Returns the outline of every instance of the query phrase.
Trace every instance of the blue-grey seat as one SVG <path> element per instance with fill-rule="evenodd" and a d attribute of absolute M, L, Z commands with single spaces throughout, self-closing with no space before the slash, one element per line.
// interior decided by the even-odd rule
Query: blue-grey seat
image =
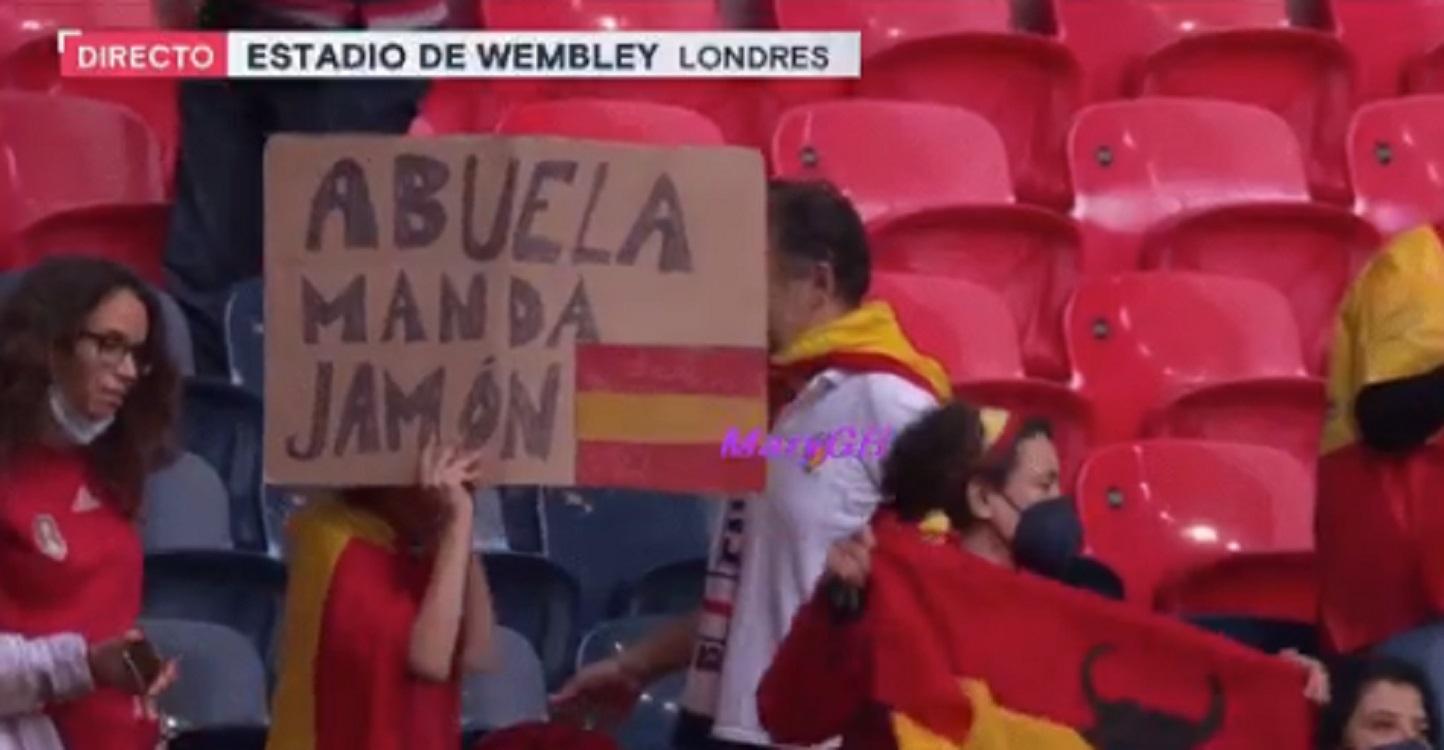
<path fill-rule="evenodd" d="M 707 556 L 710 534 L 709 507 L 715 504 L 694 496 L 615 490 L 549 490 L 543 506 L 547 555 L 576 577 L 581 587 L 581 629 L 585 629 L 607 616 L 620 591 L 636 583 L 645 573 L 664 564 Z"/>
<path fill-rule="evenodd" d="M 255 278 L 235 285 L 226 306 L 224 317 L 227 356 L 231 370 L 231 382 L 259 395 L 264 393 L 265 360 L 264 353 L 264 287 L 262 278 Z"/>
<path fill-rule="evenodd" d="M 179 619 L 224 625 L 241 633 L 249 640 L 268 666 L 274 666 L 276 637 L 282 617 L 287 573 L 283 563 L 260 553 L 211 550 L 185 550 L 151 553 L 145 556 L 142 616 L 148 618 Z"/>
<path fill-rule="evenodd" d="M 184 668 L 179 670 L 178 681 L 161 697 L 160 707 L 164 713 L 179 720 L 184 727 L 195 727 L 248 725 L 263 726 L 268 722 L 267 696 L 264 665 L 250 640 L 233 628 L 207 622 L 158 618 L 141 620 L 140 628 L 165 658 L 179 658 Z"/>
<path fill-rule="evenodd" d="M 669 675 L 649 686 L 642 694 L 632 715 L 612 733 L 620 745 L 628 750 L 670 750 L 679 710 L 679 703 L 685 683 L 685 673 L 680 671 Z M 653 632 L 672 618 L 665 616 L 639 616 L 607 621 L 596 626 L 582 640 L 577 656 L 577 668 L 615 655 Z"/>
<path fill-rule="evenodd" d="M 468 675 L 463 682 L 462 703 L 462 729 L 467 733 L 487 732 L 530 721 L 543 721 L 547 719 L 547 692 L 543 667 L 539 657 L 528 640 L 518 632 L 499 626 L 495 631 L 492 669 Z"/>
<path fill-rule="evenodd" d="M 181 453 L 171 464 L 148 477 L 144 490 L 143 521 L 142 533 L 145 549 L 150 552 L 177 549 L 232 549 L 229 499 L 225 487 L 211 465 L 193 453 Z"/>
<path fill-rule="evenodd" d="M 625 595 L 614 609 L 613 616 L 663 615 L 681 615 L 697 611 L 702 603 L 706 582 L 707 560 L 705 556 L 666 564 L 650 570 L 634 585 L 625 589 Z"/>
<path fill-rule="evenodd" d="M 201 457 L 215 469 L 226 487 L 230 505 L 231 534 L 237 548 L 275 554 L 274 534 L 268 529 L 263 506 L 263 473 L 264 407 L 259 397 L 222 380 L 193 378 L 185 380 L 181 414 L 183 446 L 186 450 Z"/>
<path fill-rule="evenodd" d="M 579 594 L 576 581 L 564 570 L 545 558 L 515 553 L 490 552 L 482 556 L 494 603 L 498 623 L 523 635 L 532 645 L 543 661 L 548 687 L 557 687 L 570 674 L 575 644 Z"/>

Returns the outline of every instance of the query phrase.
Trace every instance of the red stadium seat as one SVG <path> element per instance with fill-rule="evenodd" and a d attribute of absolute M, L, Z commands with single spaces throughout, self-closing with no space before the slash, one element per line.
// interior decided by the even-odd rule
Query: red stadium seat
<path fill-rule="evenodd" d="M 84 254 L 107 258 L 124 264 L 152 283 L 163 284 L 161 262 L 169 228 L 170 206 L 164 203 L 142 203 L 138 204 L 105 204 L 60 211 L 35 222 L 23 230 L 14 242 L 17 264 L 24 267 L 53 255 Z"/>
<path fill-rule="evenodd" d="M 1059 384 L 1025 377 L 1019 346 L 1017 326 L 1002 299 L 985 287 L 960 279 L 902 272 L 879 270 L 874 273 L 870 297 L 888 301 L 894 308 L 905 333 L 919 350 L 937 359 L 944 365 L 959 396 L 974 403 L 1004 407 L 1051 420 L 1064 465 L 1064 477 L 1072 477 L 1087 451 L 1091 439 L 1086 418 L 1088 410 L 1076 394 Z"/>
<path fill-rule="evenodd" d="M 455 82 L 432 93 L 422 105 L 423 119 L 412 132 L 489 132 L 510 107 L 527 101 L 578 98 L 645 101 L 689 108 L 701 112 L 719 125 L 730 143 L 757 144 L 763 136 L 756 129 L 750 83 L 731 80 L 658 80 L 624 79 L 593 80 L 515 79 L 483 82 Z M 500 31 L 690 30 L 702 31 L 726 28 L 715 0 L 670 0 L 661 4 L 650 0 L 481 0 L 480 11 L 486 29 Z"/>
<path fill-rule="evenodd" d="M 1334 307 L 1354 272 L 1379 242 L 1371 228 L 1342 208 L 1311 203 L 1296 143 L 1284 122 L 1264 109 L 1227 102 L 1161 98 L 1095 105 L 1080 113 L 1070 140 L 1070 161 L 1078 196 L 1076 211 L 1086 234 L 1085 269 L 1106 272 L 1143 267 L 1206 271 L 1260 279 L 1284 292 L 1292 304 L 1303 336 L 1307 361 L 1316 372 L 1323 366 Z"/>
<path fill-rule="evenodd" d="M 775 175 L 786 178 L 826 178 L 846 191 L 866 221 L 942 206 L 975 203 L 999 204 L 1014 202 L 1003 141 L 989 121 L 966 109 L 932 104 L 874 100 L 845 100 L 803 105 L 784 113 L 772 138 L 770 157 Z M 879 134 L 888 134 L 886 158 L 879 158 Z"/>
<path fill-rule="evenodd" d="M 165 202 L 161 149 L 153 134 L 137 116 L 116 105 L 70 98 L 21 93 L 0 93 L 0 227 L 0 238 L 33 229 L 38 222 L 62 212 L 110 204 L 156 204 Z"/>
<path fill-rule="evenodd" d="M 716 124 L 697 112 L 683 108 L 642 102 L 576 99 L 525 103 L 511 108 L 498 125 L 497 133 L 513 135 L 552 135 L 564 137 L 641 143 L 665 146 L 695 146 L 722 145 L 726 142 Z"/>
<path fill-rule="evenodd" d="M 1432 0 L 1331 0 L 1329 8 L 1334 26 L 1344 45 L 1351 50 L 1360 68 L 1359 93 L 1362 99 L 1368 101 L 1396 96 L 1404 92 L 1406 74 L 1429 52 L 1444 39 L 1444 5 Z"/>
<path fill-rule="evenodd" d="M 900 43 L 928 37 L 959 32 L 1009 32 L 1013 28 L 1010 0 L 825 0 L 772 0 L 772 13 L 777 27 L 784 30 L 861 31 L 862 52 L 866 56 Z"/>
<path fill-rule="evenodd" d="M 1064 306 L 1080 272 L 1081 238 L 1076 225 L 1065 217 L 1032 206 L 999 204 L 991 205 L 960 205 L 930 209 L 870 225 L 871 244 L 876 267 L 967 279 L 997 292 L 1005 301 L 1022 331 L 1021 344 L 1027 371 L 1036 376 L 1065 380 L 1069 371 L 1060 323 Z"/>
<path fill-rule="evenodd" d="M 1350 283 L 1383 241 L 1378 231 L 1366 221 L 1342 209 L 1319 203 L 1241 205 L 1217 208 L 1184 215 L 1155 227 L 1143 239 L 1141 256 L 1143 268 L 1197 271 L 1256 279 L 1272 285 L 1288 298 L 1301 334 L 1306 363 L 1312 373 L 1324 373 L 1334 333 L 1335 311 Z"/>
<path fill-rule="evenodd" d="M 173 173 L 179 140 L 178 94 L 175 81 L 167 79 L 65 78 L 60 75 L 59 57 L 53 30 L 47 29 L 42 32 L 32 32 L 14 40 L 8 50 L 0 41 L 0 88 L 78 97 L 113 103 L 129 108 L 144 120 L 155 133 L 163 150 L 166 175 Z"/>
<path fill-rule="evenodd" d="M 1231 555 L 1260 552 L 1297 552 L 1312 549 L 1312 477 L 1285 453 L 1259 446 L 1193 441 L 1158 440 L 1119 444 L 1095 451 L 1084 464 L 1077 485 L 1077 500 L 1089 551 L 1115 569 L 1124 580 L 1128 600 L 1151 608 L 1159 591 L 1189 571 Z"/>
<path fill-rule="evenodd" d="M 139 0 L 13 0 L 6 11 L 19 21 L 27 25 L 85 29 L 106 28 L 152 28 L 156 25 L 150 2 Z"/>
<path fill-rule="evenodd" d="M 868 222 L 878 267 L 965 278 L 1001 291 L 1024 331 L 1024 347 L 1029 373 L 1063 379 L 1068 375 L 1058 322 L 1079 261 L 1079 237 L 1075 226 L 1066 218 L 1039 208 L 1015 204 L 1002 142 L 993 126 L 971 111 L 939 105 L 873 100 L 851 100 L 806 105 L 787 112 L 774 135 L 771 160 L 776 174 L 783 177 L 825 177 L 847 192 Z M 891 134 L 888 159 L 875 158 L 877 133 Z"/>
<path fill-rule="evenodd" d="M 497 30 L 572 31 L 648 31 L 671 30 L 683 31 L 721 28 L 723 24 L 716 0 L 668 0 L 664 3 L 653 0 L 479 0 L 479 12 L 484 27 Z"/>
<path fill-rule="evenodd" d="M 989 120 L 1004 138 L 1017 195 L 1031 202 L 1065 206 L 1072 202 L 1064 152 L 1068 124 L 1080 102 L 1080 76 L 1077 63 L 1067 49 L 1047 38 L 1019 33 L 967 32 L 931 37 L 896 45 L 864 60 L 865 75 L 857 82 L 856 93 L 863 97 L 930 102 L 969 108 Z"/>
<path fill-rule="evenodd" d="M 1277 621 L 1316 622 L 1319 613 L 1320 573 L 1316 553 L 1308 551 L 1291 552 L 1241 552 L 1188 571 L 1158 592 L 1158 604 L 1160 609 L 1179 616 L 1216 615 L 1243 616 Z"/>
<path fill-rule="evenodd" d="M 1192 96 L 1223 99 L 1262 106 L 1285 118 L 1306 150 L 1311 185 L 1320 197 L 1342 202 L 1350 196 L 1342 155 L 1348 117 L 1353 105 L 1352 57 L 1334 36 L 1317 29 L 1291 28 L 1285 2 L 1246 0 L 1055 0 L 1061 37 L 1087 70 L 1089 100 L 1097 102 L 1123 95 Z"/>
<path fill-rule="evenodd" d="M 1108 101 L 1129 93 L 1139 63 L 1145 56 L 1188 34 L 1240 28 L 1276 28 L 1288 26 L 1289 20 L 1283 1 L 1223 0 L 1052 0 L 1054 16 L 1060 38 L 1078 58 L 1087 78 L 1086 95 L 1089 102 Z"/>
<path fill-rule="evenodd" d="M 1093 404 L 1093 425 L 1099 443 L 1127 441 L 1151 435 L 1194 437 L 1263 444 L 1291 451 L 1303 466 L 1312 466 L 1325 406 L 1322 382 L 1306 376 L 1295 321 L 1283 296 L 1266 285 L 1250 280 L 1184 272 L 1130 273 L 1081 281 L 1065 312 L 1064 333 L 1074 371 L 1074 386 Z"/>
<path fill-rule="evenodd" d="M 1437 127 L 1444 116 L 1444 95 L 1429 95 L 1379 101 L 1363 107 L 1356 113 L 1350 133 L 1349 162 L 1357 193 L 1356 212 L 1368 219 L 1383 232 L 1393 233 L 1434 221 L 1444 216 L 1444 136 Z"/>

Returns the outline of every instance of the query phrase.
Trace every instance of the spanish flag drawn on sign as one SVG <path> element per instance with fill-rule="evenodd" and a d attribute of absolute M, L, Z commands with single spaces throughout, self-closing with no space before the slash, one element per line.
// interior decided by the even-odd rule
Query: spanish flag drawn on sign
<path fill-rule="evenodd" d="M 995 566 L 962 549 L 954 535 L 934 533 L 883 511 L 874 519 L 875 547 L 864 614 L 857 623 L 834 623 L 824 597 L 817 597 L 800 611 L 758 691 L 759 716 L 775 742 L 810 746 L 842 734 L 845 750 L 1300 750 L 1310 745 L 1312 710 L 1302 695 L 1306 676 L 1301 668 L 1277 657 L 1252 651 L 1173 620 L 1034 577 Z"/>
<path fill-rule="evenodd" d="M 580 486 L 647 486 L 663 491 L 747 492 L 762 489 L 765 481 L 765 458 L 724 457 L 719 445 L 729 429 L 766 429 L 767 358 L 764 349 L 741 347 L 692 347 L 579 344 L 576 350 L 576 440 L 575 483 Z"/>

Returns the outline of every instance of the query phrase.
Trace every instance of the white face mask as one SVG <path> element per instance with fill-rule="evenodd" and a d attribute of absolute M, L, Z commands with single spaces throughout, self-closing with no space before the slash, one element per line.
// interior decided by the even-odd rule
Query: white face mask
<path fill-rule="evenodd" d="M 92 420 L 73 408 L 59 387 L 52 384 L 49 390 L 49 404 L 52 415 L 57 425 L 68 440 L 75 445 L 84 446 L 91 444 L 103 434 L 114 422 L 114 416 L 98 420 Z"/>

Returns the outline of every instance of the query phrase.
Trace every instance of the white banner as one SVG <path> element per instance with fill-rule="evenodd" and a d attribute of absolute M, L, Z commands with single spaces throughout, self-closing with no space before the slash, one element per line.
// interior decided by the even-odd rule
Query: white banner
<path fill-rule="evenodd" d="M 860 34 L 855 32 L 413 32 L 363 31 L 359 32 L 230 32 L 226 34 L 227 76 L 235 78 L 651 78 L 676 79 L 723 78 L 857 78 L 860 74 Z"/>

